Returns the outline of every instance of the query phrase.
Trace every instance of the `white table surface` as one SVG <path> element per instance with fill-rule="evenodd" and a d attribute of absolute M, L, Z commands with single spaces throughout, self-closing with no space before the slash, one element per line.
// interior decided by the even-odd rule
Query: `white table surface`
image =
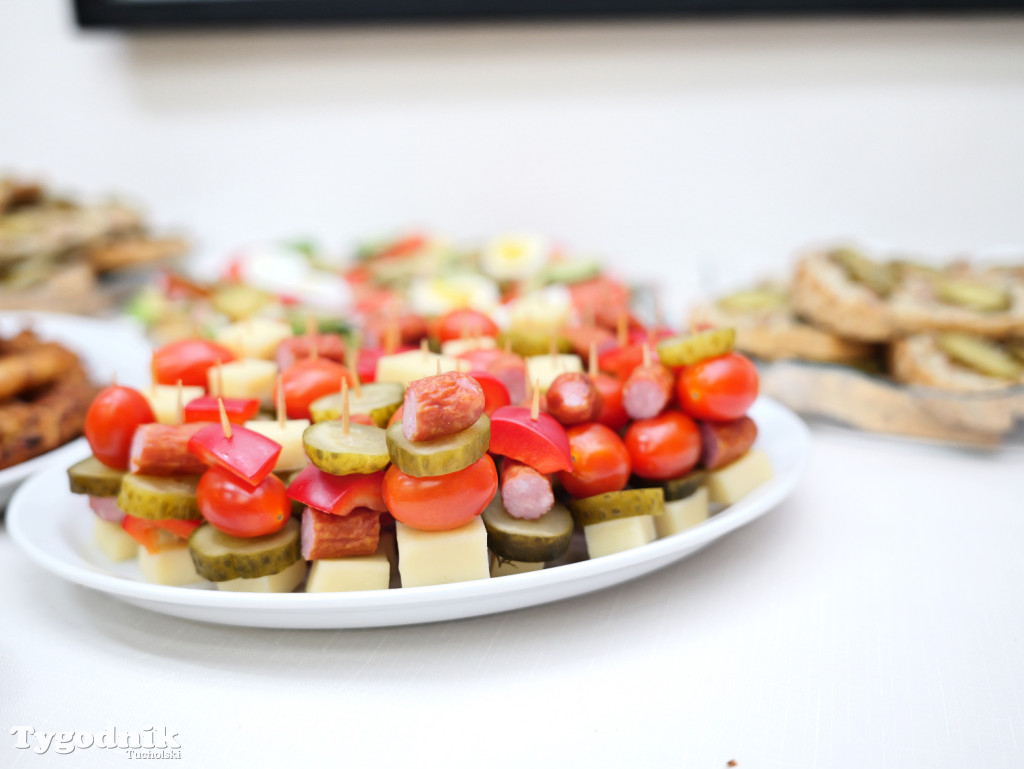
<path fill-rule="evenodd" d="M 149 613 L 60 580 L 31 563 L 0 533 L 0 727 L 0 767 L 124 766 L 127 754 L 94 748 L 63 755 L 16 750 L 7 729 L 20 724 L 48 731 L 167 728 L 179 733 L 181 760 L 154 762 L 180 767 L 514 767 L 722 767 L 849 768 L 1024 767 L 1024 452 L 1007 450 L 991 455 L 936 449 L 816 427 L 813 456 L 797 493 L 773 512 L 693 557 L 637 582 L 568 601 L 503 615 L 426 626 L 354 631 L 279 631 L 210 626 Z"/>

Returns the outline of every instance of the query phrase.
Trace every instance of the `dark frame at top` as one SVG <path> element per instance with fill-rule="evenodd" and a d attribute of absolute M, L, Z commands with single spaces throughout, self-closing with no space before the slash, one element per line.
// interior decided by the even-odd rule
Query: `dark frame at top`
<path fill-rule="evenodd" d="M 579 19 L 584 18 L 629 18 L 687 16 L 853 15 L 866 15 L 1018 12 L 1024 10 L 1024 0 L 230 0 L 148 0 L 144 2 L 125 2 L 121 0 L 74 0 L 77 22 L 83 28 L 148 28 L 318 24 L 327 22 L 356 23 Z"/>

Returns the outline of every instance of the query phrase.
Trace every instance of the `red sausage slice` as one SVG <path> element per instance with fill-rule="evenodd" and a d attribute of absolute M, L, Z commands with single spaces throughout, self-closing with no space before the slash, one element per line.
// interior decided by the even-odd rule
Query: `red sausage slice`
<path fill-rule="evenodd" d="M 411 382 L 404 396 L 402 424 L 404 436 L 411 441 L 425 441 L 461 432 L 474 424 L 483 413 L 485 402 L 483 390 L 476 380 L 465 374 L 451 372 L 425 378 Z"/>
<path fill-rule="evenodd" d="M 588 374 L 577 372 L 563 372 L 554 379 L 546 392 L 546 410 L 560 423 L 567 426 L 595 420 L 601 412 L 601 394 Z"/>
<path fill-rule="evenodd" d="M 195 433 L 210 424 L 204 421 L 179 425 L 173 425 L 154 423 L 142 425 L 136 429 L 131 444 L 129 455 L 129 470 L 134 473 L 159 476 L 186 475 L 202 474 L 208 468 L 199 458 L 190 452 L 188 447 L 189 441 Z"/>
<path fill-rule="evenodd" d="M 729 464 L 745 454 L 752 446 L 757 436 L 757 427 L 753 420 L 746 416 L 725 422 L 697 421 L 703 445 L 701 462 L 707 470 L 714 470 Z"/>
<path fill-rule="evenodd" d="M 668 404 L 672 395 L 674 384 L 674 378 L 670 370 L 658 362 L 647 365 L 642 365 L 633 370 L 623 386 L 623 406 L 629 417 L 635 420 L 656 417 Z"/>
<path fill-rule="evenodd" d="M 303 513 L 300 538 L 302 557 L 306 560 L 321 559 L 373 554 L 377 549 L 380 530 L 380 513 L 363 508 L 354 510 L 347 516 L 334 515 L 306 507 Z"/>

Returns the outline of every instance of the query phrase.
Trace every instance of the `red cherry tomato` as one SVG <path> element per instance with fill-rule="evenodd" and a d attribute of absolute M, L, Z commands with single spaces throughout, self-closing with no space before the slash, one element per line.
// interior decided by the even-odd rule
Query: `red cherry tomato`
<path fill-rule="evenodd" d="M 643 344 L 630 344 L 624 347 L 615 346 L 602 351 L 599 355 L 599 369 L 612 374 L 625 382 L 636 367 L 643 363 Z"/>
<path fill-rule="evenodd" d="M 226 363 L 236 360 L 234 354 L 226 348 L 212 341 L 200 339 L 186 339 L 167 344 L 156 351 L 153 356 L 152 373 L 154 381 L 159 384 L 174 385 L 179 380 L 186 386 L 196 386 L 207 387 L 207 370 L 219 362 Z"/>
<path fill-rule="evenodd" d="M 155 554 L 171 547 L 183 545 L 183 540 L 187 540 L 191 533 L 202 524 L 202 520 L 161 519 L 151 520 L 129 515 L 125 515 L 122 521 L 122 529 L 150 553 Z"/>
<path fill-rule="evenodd" d="M 695 422 L 683 413 L 676 411 L 667 411 L 654 418 L 634 421 L 626 431 L 625 444 L 631 458 L 633 472 L 643 478 L 655 480 L 667 480 L 687 474 L 697 463 L 701 454 L 700 432 Z"/>
<path fill-rule="evenodd" d="M 143 395 L 132 388 L 114 385 L 103 389 L 92 402 L 86 414 L 84 433 L 94 455 L 107 466 L 122 470 L 128 469 L 131 444 L 136 428 L 140 425 L 155 422 L 155 416 L 149 403 Z"/>
<path fill-rule="evenodd" d="M 758 376 L 755 366 L 749 359 L 737 353 L 731 353 L 715 358 L 707 359 L 681 369 L 677 382 L 677 393 L 679 404 L 686 413 L 695 418 L 717 421 L 724 421 L 736 419 L 744 415 L 756 399 L 758 392 Z"/>
<path fill-rule="evenodd" d="M 213 466 L 200 477 L 197 492 L 197 501 L 204 518 L 213 526 L 228 535 L 243 538 L 256 537 L 280 531 L 291 515 L 291 502 L 287 496 L 285 484 L 275 475 L 269 475 L 255 487 L 246 484 L 219 466 Z"/>
<path fill-rule="evenodd" d="M 621 490 L 625 487 L 631 472 L 631 458 L 624 443 L 614 431 L 602 424 L 587 423 L 568 427 L 567 433 L 572 454 L 573 472 L 560 472 L 558 478 L 570 495 L 579 498 Z"/>
<path fill-rule="evenodd" d="M 481 311 L 466 308 L 451 311 L 438 319 L 435 334 L 441 342 L 468 337 L 479 337 L 483 336 L 494 337 L 499 333 L 498 327 L 490 317 Z"/>
<path fill-rule="evenodd" d="M 619 430 L 631 421 L 624 408 L 622 396 L 623 381 L 606 374 L 599 373 L 591 379 L 602 396 L 602 406 L 596 421 L 614 430 Z"/>
<path fill-rule="evenodd" d="M 318 358 L 299 360 L 281 374 L 287 416 L 292 419 L 310 419 L 309 405 L 314 401 L 327 394 L 337 393 L 340 389 L 343 376 L 347 378 L 350 386 L 354 383 L 354 379 L 346 367 L 333 361 Z M 277 396 L 277 389 L 275 385 L 275 401 Z"/>
<path fill-rule="evenodd" d="M 418 478 L 405 474 L 394 464 L 386 471 L 383 488 L 383 497 L 388 509 L 397 521 L 416 529 L 435 531 L 454 529 L 468 523 L 481 513 L 495 495 L 498 487 L 498 477 L 494 462 L 486 453 L 481 459 L 463 470 L 440 476 Z"/>

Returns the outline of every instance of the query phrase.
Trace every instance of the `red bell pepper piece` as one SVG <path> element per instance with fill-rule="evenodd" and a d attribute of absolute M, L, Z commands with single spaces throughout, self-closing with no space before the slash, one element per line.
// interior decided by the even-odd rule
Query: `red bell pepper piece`
<path fill-rule="evenodd" d="M 483 390 L 485 402 L 484 413 L 490 417 L 499 408 L 510 405 L 511 401 L 508 389 L 502 381 L 488 372 L 477 370 L 471 370 L 467 375 L 476 380 Z"/>
<path fill-rule="evenodd" d="M 598 359 L 599 369 L 617 376 L 620 380 L 626 381 L 635 368 L 643 363 L 643 343 L 637 343 L 624 346 L 616 346 L 601 352 Z"/>
<path fill-rule="evenodd" d="M 209 465 L 218 465 L 248 484 L 255 487 L 261 483 L 272 470 L 282 449 L 281 445 L 267 437 L 241 426 L 233 427 L 229 438 L 220 424 L 211 424 L 198 431 L 189 441 L 188 449 Z"/>
<path fill-rule="evenodd" d="M 122 529 L 149 552 L 154 554 L 173 546 L 180 545 L 182 540 L 187 540 L 193 531 L 205 522 L 201 520 L 158 519 L 146 519 L 125 514 L 122 524 Z"/>
<path fill-rule="evenodd" d="M 528 465 L 545 474 L 560 471 L 571 472 L 573 467 L 569 444 L 565 428 L 548 414 L 539 413 L 536 420 L 531 419 L 531 408 L 516 406 L 506 406 L 496 410 L 491 418 L 490 452 L 507 456 Z"/>
<path fill-rule="evenodd" d="M 383 512 L 387 509 L 382 496 L 383 470 L 370 474 L 354 474 L 339 476 L 327 473 L 312 465 L 307 465 L 292 481 L 288 487 L 287 494 L 290 499 L 317 510 L 339 516 L 347 515 L 357 508 L 368 508 L 377 512 Z"/>
<path fill-rule="evenodd" d="M 234 424 L 243 424 L 253 418 L 259 410 L 259 403 L 258 399 L 232 398 L 222 398 L 206 395 L 194 399 L 184 406 L 185 423 L 206 422 L 219 422 L 220 416 L 218 400 L 222 400 L 229 421 Z"/>

